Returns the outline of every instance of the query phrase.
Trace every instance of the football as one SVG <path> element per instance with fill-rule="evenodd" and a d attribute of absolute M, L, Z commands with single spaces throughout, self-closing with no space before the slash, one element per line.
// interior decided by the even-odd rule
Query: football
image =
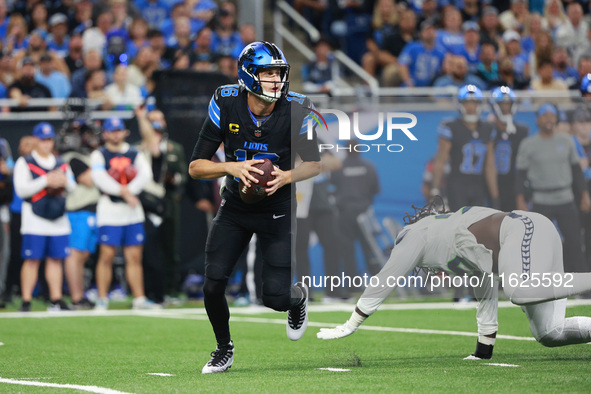
<path fill-rule="evenodd" d="M 247 187 L 241 180 L 239 183 L 239 193 L 242 200 L 248 204 L 254 204 L 264 199 L 267 195 L 265 191 L 268 182 L 272 181 L 276 177 L 270 174 L 274 170 L 274 166 L 269 159 L 264 159 L 264 162 L 253 165 L 265 173 L 262 175 L 252 172 L 251 173 L 255 179 L 259 180 L 259 183 L 251 183 L 251 187 Z"/>
<path fill-rule="evenodd" d="M 114 167 L 109 168 L 108 173 L 114 179 L 119 183 L 123 185 L 126 185 L 134 179 L 137 174 L 137 169 L 132 165 L 128 165 L 124 171 L 120 171 L 120 170 Z"/>

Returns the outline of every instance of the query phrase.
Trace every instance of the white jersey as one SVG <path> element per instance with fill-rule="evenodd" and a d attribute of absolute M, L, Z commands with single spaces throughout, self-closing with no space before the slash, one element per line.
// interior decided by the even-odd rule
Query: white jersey
<path fill-rule="evenodd" d="M 100 150 L 94 150 L 91 155 L 91 172 L 93 181 L 97 187 L 103 194 L 99 199 L 97 206 L 97 226 L 124 226 L 139 223 L 143 223 L 145 218 L 143 209 L 140 203 L 132 209 L 125 201 L 119 202 L 113 202 L 109 196 L 120 196 L 121 190 L 121 185 L 106 172 L 105 165 L 105 159 Z M 129 191 L 136 196 L 140 194 L 144 187 L 152 177 L 152 171 L 143 154 L 137 154 L 133 163 L 137 170 L 137 175 L 127 186 Z M 130 144 L 124 143 L 121 148 L 121 152 L 127 152 L 130 148 Z"/>
<path fill-rule="evenodd" d="M 416 261 L 416 266 L 437 270 L 442 270 L 450 274 L 459 274 L 477 272 L 492 272 L 492 251 L 477 242 L 475 236 L 467 229 L 474 223 L 501 211 L 483 207 L 465 207 L 455 212 L 427 217 L 414 224 L 405 227 L 397 238 L 397 243 L 401 242 L 408 231 L 424 232 L 424 244 L 430 247 L 425 248 L 421 258 Z"/>
<path fill-rule="evenodd" d="M 31 203 L 23 200 L 22 207 L 22 211 L 21 234 L 27 234 L 47 236 L 56 236 L 67 235 L 71 233 L 70 222 L 65 214 L 57 219 L 53 220 L 46 219 L 35 214 Z M 47 187 L 47 180 L 46 176 L 40 176 L 34 179 L 24 157 L 20 157 L 17 161 L 14 168 L 14 186 L 17 195 L 25 200 L 35 195 Z M 54 155 L 44 158 L 39 155 L 36 151 L 32 151 L 32 156 L 39 165 L 44 168 L 54 168 L 56 163 L 56 159 Z M 68 165 L 66 173 L 68 180 L 66 190 L 70 192 L 75 189 L 76 185 L 73 175 Z"/>

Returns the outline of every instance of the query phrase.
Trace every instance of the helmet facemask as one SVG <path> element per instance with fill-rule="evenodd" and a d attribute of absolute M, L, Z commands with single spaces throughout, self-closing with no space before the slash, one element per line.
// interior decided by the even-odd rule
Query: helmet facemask
<path fill-rule="evenodd" d="M 286 95 L 289 89 L 289 73 L 290 65 L 280 62 L 276 65 L 272 64 L 261 66 L 250 66 L 248 70 L 242 65 L 243 70 L 252 77 L 253 81 L 252 88 L 242 83 L 242 80 L 239 81 L 250 93 L 267 102 L 274 102 Z M 280 72 L 280 81 L 270 80 L 260 80 L 260 73 L 272 68 L 279 68 Z M 276 92 L 265 90 L 262 85 L 262 83 L 267 83 L 280 87 Z"/>
<path fill-rule="evenodd" d="M 466 122 L 475 123 L 479 121 L 482 110 L 482 106 L 481 102 L 482 100 L 475 97 L 470 97 L 460 100 L 459 107 L 462 117 Z M 464 103 L 468 102 L 472 102 L 476 103 L 476 109 L 475 113 L 471 114 L 467 113 Z"/>

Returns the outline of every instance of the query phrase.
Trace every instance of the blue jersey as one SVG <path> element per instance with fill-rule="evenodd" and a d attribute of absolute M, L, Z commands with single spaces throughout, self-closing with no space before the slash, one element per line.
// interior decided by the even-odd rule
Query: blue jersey
<path fill-rule="evenodd" d="M 571 66 L 567 66 L 564 71 L 560 71 L 554 68 L 553 74 L 554 78 L 563 80 L 568 87 L 572 86 L 576 84 L 579 80 L 579 75 L 576 69 Z"/>
<path fill-rule="evenodd" d="M 231 56 L 236 59 L 239 57 L 241 52 L 244 47 L 244 44 L 239 33 L 237 32 L 226 38 L 221 38 L 216 32 L 212 32 L 212 38 L 211 47 L 213 52 L 219 55 Z"/>
<path fill-rule="evenodd" d="M 512 57 L 513 64 L 513 68 L 516 75 L 524 79 L 526 67 L 528 66 L 528 62 L 529 60 L 527 55 L 523 52 L 521 52 L 521 53 L 517 55 Z"/>
<path fill-rule="evenodd" d="M 160 26 L 165 19 L 169 16 L 170 8 L 165 2 L 159 0 L 153 1 L 139 0 L 135 2 L 136 7 L 139 9 L 142 16 L 150 26 L 156 27 Z"/>
<path fill-rule="evenodd" d="M 47 41 L 47 49 L 50 51 L 56 52 L 59 57 L 64 58 L 68 55 L 69 51 L 69 40 L 70 42 L 69 36 L 65 38 L 63 43 L 62 44 L 58 44 L 54 39 L 52 35 L 49 35 Z"/>
<path fill-rule="evenodd" d="M 419 87 L 424 86 L 429 86 L 435 78 L 440 72 L 445 54 L 439 49 L 435 47 L 430 49 L 426 48 L 423 43 L 416 41 L 410 43 L 405 46 L 398 59 L 400 64 L 408 67 L 410 76 L 414 82 L 414 85 Z"/>
<path fill-rule="evenodd" d="M 449 52 L 455 54 L 459 54 L 464 48 L 465 42 L 464 37 L 462 33 L 451 33 L 444 30 L 437 31 L 436 40 L 436 47 L 438 47 L 444 52 Z"/>

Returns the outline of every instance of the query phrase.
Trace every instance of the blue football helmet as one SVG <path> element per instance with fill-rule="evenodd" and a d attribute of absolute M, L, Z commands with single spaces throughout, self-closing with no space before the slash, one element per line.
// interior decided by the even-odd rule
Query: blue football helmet
<path fill-rule="evenodd" d="M 586 74 L 582 79 L 580 87 L 581 92 L 584 97 L 587 94 L 591 94 L 591 74 Z"/>
<path fill-rule="evenodd" d="M 515 115 L 517 108 L 516 104 L 517 100 L 516 96 L 510 88 L 506 86 L 502 86 L 494 89 L 491 95 L 490 104 L 494 114 L 498 120 L 506 125 L 506 131 L 510 134 L 514 133 L 516 129 L 513 122 L 513 116 Z M 501 107 L 501 103 L 509 103 L 508 111 L 506 106 Z"/>
<path fill-rule="evenodd" d="M 461 88 L 458 93 L 459 109 L 462 115 L 464 120 L 468 122 L 476 122 L 479 120 L 482 109 L 482 103 L 484 99 L 482 92 L 479 88 L 474 85 L 466 85 Z M 478 104 L 477 109 L 475 114 L 470 114 L 466 113 L 466 109 L 462 103 L 469 101 L 476 101 Z"/>
<path fill-rule="evenodd" d="M 238 69 L 238 82 L 250 92 L 265 101 L 273 102 L 286 95 L 289 89 L 289 71 L 290 67 L 283 53 L 275 44 L 264 41 L 259 42 L 254 42 L 245 47 L 239 56 L 237 65 Z M 280 68 L 281 88 L 278 94 L 266 91 L 261 87 L 261 82 L 272 82 L 259 80 L 258 72 L 270 68 Z"/>

